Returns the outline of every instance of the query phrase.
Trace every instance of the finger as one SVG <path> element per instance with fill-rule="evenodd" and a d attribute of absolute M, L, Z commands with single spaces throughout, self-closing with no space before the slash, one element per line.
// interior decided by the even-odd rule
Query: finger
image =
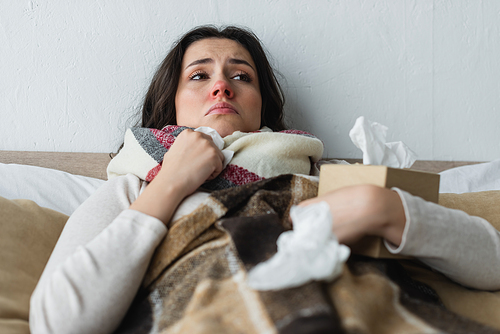
<path fill-rule="evenodd" d="M 221 150 L 217 147 L 213 142 L 212 140 L 212 144 L 216 150 L 216 153 L 218 157 L 220 163 L 217 164 L 217 169 L 213 172 L 216 173 L 216 177 L 224 168 L 225 157 Z"/>
<path fill-rule="evenodd" d="M 209 141 L 209 142 L 214 143 L 212 136 L 209 135 L 199 131 L 190 130 L 200 136 L 202 138 Z M 215 144 L 214 145 L 215 147 Z"/>
<path fill-rule="evenodd" d="M 211 180 L 215 178 L 221 173 L 224 168 L 224 162 L 225 158 L 221 151 L 220 150 L 216 150 L 218 151 L 216 159 L 216 165 L 214 170 L 208 179 L 209 180 Z"/>

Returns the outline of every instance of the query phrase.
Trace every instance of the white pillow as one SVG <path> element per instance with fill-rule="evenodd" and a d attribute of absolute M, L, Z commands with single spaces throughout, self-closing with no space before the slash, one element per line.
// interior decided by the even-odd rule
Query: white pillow
<path fill-rule="evenodd" d="M 9 199 L 28 199 L 34 201 L 40 206 L 49 208 L 70 216 L 78 206 L 84 201 L 100 186 L 106 181 L 89 177 L 75 175 L 57 170 L 33 166 L 14 164 L 6 164 L 0 163 L 0 196 Z"/>
<path fill-rule="evenodd" d="M 440 193 L 458 193 L 475 192 L 493 190 L 500 190 L 500 159 L 491 162 L 458 167 L 441 172 L 440 183 Z"/>

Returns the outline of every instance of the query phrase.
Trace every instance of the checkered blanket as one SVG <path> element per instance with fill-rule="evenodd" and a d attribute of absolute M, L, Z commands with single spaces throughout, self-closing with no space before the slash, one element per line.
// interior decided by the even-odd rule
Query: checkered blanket
<path fill-rule="evenodd" d="M 297 130 L 286 130 L 278 132 L 274 132 L 268 128 L 264 128 L 258 131 L 249 133 L 236 132 L 224 138 L 224 149 L 234 152 L 232 160 L 216 179 L 204 183 L 203 188 L 210 190 L 224 189 L 249 183 L 287 173 L 310 174 L 311 164 L 319 160 L 323 152 L 323 145 L 321 141 L 309 133 Z M 179 126 L 167 126 L 160 130 L 145 128 L 133 128 L 126 131 L 123 149 L 112 160 L 108 166 L 108 178 L 131 173 L 148 182 L 154 179 L 161 168 L 163 157 L 180 133 L 188 127 Z"/>
<path fill-rule="evenodd" d="M 308 177 L 293 175 L 283 175 L 240 186 L 213 192 L 195 211 L 170 224 L 168 233 L 156 251 L 137 296 L 116 333 L 365 333 L 397 334 L 406 333 L 499 333 L 499 331 L 453 313 L 444 307 L 438 295 L 429 286 L 414 280 L 409 276 L 404 262 L 391 259 L 375 259 L 352 255 L 344 267 L 343 273 L 334 283 L 311 282 L 299 287 L 274 291 L 255 291 L 246 284 L 247 272 L 257 264 L 271 257 L 277 250 L 276 241 L 280 233 L 291 228 L 288 218 L 291 205 L 317 195 L 317 183 Z M 406 264 L 416 265 L 410 261 Z"/>

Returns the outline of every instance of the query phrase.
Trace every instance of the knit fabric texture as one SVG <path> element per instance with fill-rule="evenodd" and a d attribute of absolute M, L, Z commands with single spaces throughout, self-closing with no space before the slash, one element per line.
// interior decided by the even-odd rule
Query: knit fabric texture
<path fill-rule="evenodd" d="M 224 149 L 235 152 L 231 161 L 218 177 L 203 184 L 203 188 L 209 190 L 217 190 L 229 188 L 284 174 L 310 174 L 311 164 L 317 162 L 323 154 L 323 143 L 313 135 L 299 130 L 287 130 L 275 132 L 265 127 L 258 131 L 247 133 L 237 131 L 224 138 Z M 178 135 L 188 127 L 169 125 L 160 130 L 148 128 L 131 128 L 126 131 L 123 149 L 112 159 L 107 169 L 108 178 L 131 173 L 148 182 L 152 181 L 161 169 L 165 153 L 170 149 Z"/>

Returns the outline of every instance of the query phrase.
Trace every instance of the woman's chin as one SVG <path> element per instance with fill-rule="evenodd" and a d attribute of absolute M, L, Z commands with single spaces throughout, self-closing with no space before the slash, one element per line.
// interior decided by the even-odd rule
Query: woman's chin
<path fill-rule="evenodd" d="M 251 119 L 245 118 L 237 114 L 214 114 L 208 116 L 204 118 L 199 126 L 205 126 L 213 128 L 215 130 L 223 137 L 230 135 L 236 131 L 247 132 L 255 131 L 259 130 L 260 123 L 260 119 Z"/>
<path fill-rule="evenodd" d="M 189 125 L 193 127 L 205 126 L 209 127 L 215 130 L 223 137 L 230 135 L 236 131 L 247 132 L 255 131 L 259 130 L 260 121 L 259 119 L 259 123 L 253 121 L 252 124 L 248 124 L 238 117 L 228 117 L 228 115 L 215 115 L 215 117 L 206 118 L 201 124 L 196 124 L 196 126 L 193 124 Z"/>
<path fill-rule="evenodd" d="M 239 131 L 239 129 L 229 128 L 226 128 L 222 129 L 215 129 L 219 134 L 223 138 L 229 135 L 230 135 L 236 131 Z"/>
<path fill-rule="evenodd" d="M 225 137 L 229 135 L 230 135 L 236 131 L 245 131 L 241 129 L 243 128 L 242 127 L 231 124 L 222 124 L 218 123 L 216 124 L 209 124 L 205 125 L 208 126 L 212 128 L 218 132 L 221 137 Z"/>

